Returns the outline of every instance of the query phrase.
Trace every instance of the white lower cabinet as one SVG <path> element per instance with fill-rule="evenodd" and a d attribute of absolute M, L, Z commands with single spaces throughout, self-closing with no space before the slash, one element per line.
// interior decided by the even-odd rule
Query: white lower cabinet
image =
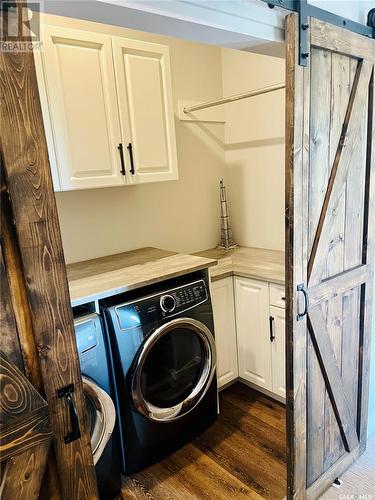
<path fill-rule="evenodd" d="M 269 288 L 268 283 L 244 278 L 235 278 L 235 299 L 239 369 L 239 376 L 244 379 L 270 391 L 272 390 L 272 380 L 271 351 L 269 331 Z"/>
<path fill-rule="evenodd" d="M 221 387 L 238 378 L 237 346 L 235 316 L 233 285 L 233 281 L 231 277 L 212 282 L 211 290 L 214 318 L 216 346 L 217 348 L 217 367 L 218 387 Z"/>
<path fill-rule="evenodd" d="M 285 309 L 271 306 L 270 309 L 270 327 L 272 327 L 271 359 L 272 367 L 272 391 L 276 394 L 284 398 L 286 397 L 285 378 Z"/>
<path fill-rule="evenodd" d="M 285 312 L 284 287 L 257 280 L 237 277 L 213 281 L 211 288 L 217 351 L 217 370 L 219 387 L 239 378 L 280 398 L 285 398 Z"/>

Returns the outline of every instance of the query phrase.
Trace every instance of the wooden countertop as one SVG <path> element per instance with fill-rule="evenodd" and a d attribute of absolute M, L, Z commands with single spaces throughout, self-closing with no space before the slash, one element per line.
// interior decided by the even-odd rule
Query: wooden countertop
<path fill-rule="evenodd" d="M 137 250 L 67 265 L 68 280 L 72 306 L 83 304 L 88 302 L 145 286 L 164 280 L 207 268 L 215 265 L 217 260 L 207 257 L 181 254 L 150 247 Z"/>
<path fill-rule="evenodd" d="M 237 276 L 258 279 L 279 284 L 285 284 L 285 256 L 284 252 L 264 249 L 244 247 L 238 247 L 234 249 L 228 250 L 215 248 L 194 254 L 195 255 L 216 260 L 218 264 L 210 269 L 211 280 L 215 280 L 234 275 Z"/>

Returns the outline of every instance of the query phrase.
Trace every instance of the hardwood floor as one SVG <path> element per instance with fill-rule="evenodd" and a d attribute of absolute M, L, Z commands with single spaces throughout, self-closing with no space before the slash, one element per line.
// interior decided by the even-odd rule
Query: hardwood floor
<path fill-rule="evenodd" d="M 285 407 L 239 382 L 220 393 L 221 411 L 217 421 L 207 431 L 190 443 L 167 458 L 139 473 L 123 478 L 122 499 L 176 500 L 187 499 L 204 499 L 217 500 L 222 499 L 249 498 L 258 499 L 265 498 L 275 500 L 286 496 L 286 456 Z"/>

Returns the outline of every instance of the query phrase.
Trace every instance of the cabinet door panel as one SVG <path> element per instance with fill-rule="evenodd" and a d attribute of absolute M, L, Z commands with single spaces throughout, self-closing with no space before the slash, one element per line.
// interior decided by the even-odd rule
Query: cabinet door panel
<path fill-rule="evenodd" d="M 117 146 L 121 141 L 121 137 L 111 47 L 110 37 L 102 34 L 45 26 L 44 31 L 44 50 L 42 55 L 50 117 L 54 136 L 56 158 L 62 190 L 121 185 L 125 182 L 120 172 L 120 161 Z"/>
<path fill-rule="evenodd" d="M 234 307 L 233 278 L 226 278 L 212 283 L 211 290 L 214 319 L 215 329 L 215 337 L 217 352 L 217 366 L 218 388 L 238 378 L 237 346 Z"/>
<path fill-rule="evenodd" d="M 273 319 L 273 325 L 274 339 L 271 346 L 272 352 L 272 380 L 273 392 L 283 397 L 286 397 L 285 380 L 285 309 L 277 307 L 270 307 L 270 314 Z"/>
<path fill-rule="evenodd" d="M 247 279 L 235 278 L 235 296 L 239 370 L 239 376 L 265 389 L 272 390 L 271 349 L 269 331 L 269 284 L 258 281 Z"/>
<path fill-rule="evenodd" d="M 113 38 L 113 46 L 118 96 L 120 105 L 120 114 L 122 131 L 125 143 L 132 143 L 135 170 L 134 175 L 129 175 L 129 181 L 136 183 L 177 179 L 177 161 L 172 92 L 169 58 L 169 51 L 167 46 L 122 38 Z M 128 159 L 128 171 L 130 166 Z"/>

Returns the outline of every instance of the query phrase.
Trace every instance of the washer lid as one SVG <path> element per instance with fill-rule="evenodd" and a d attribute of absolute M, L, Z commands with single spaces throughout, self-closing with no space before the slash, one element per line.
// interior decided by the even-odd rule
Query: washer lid
<path fill-rule="evenodd" d="M 115 407 L 110 396 L 96 384 L 91 380 L 84 376 L 82 377 L 85 402 L 85 408 L 87 421 L 90 434 L 91 444 L 93 455 L 94 464 L 96 464 L 102 454 L 107 443 L 110 438 L 114 428 L 116 417 Z"/>

